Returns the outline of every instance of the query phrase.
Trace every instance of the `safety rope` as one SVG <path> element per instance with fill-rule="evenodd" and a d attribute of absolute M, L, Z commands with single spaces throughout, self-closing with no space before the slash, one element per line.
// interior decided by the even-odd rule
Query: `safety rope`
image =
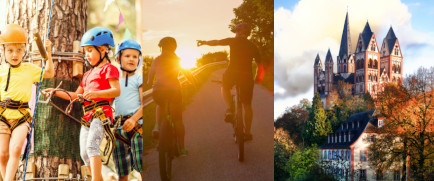
<path fill-rule="evenodd" d="M 37 106 L 39 95 L 40 88 L 43 75 L 43 72 L 45 68 L 45 64 L 43 63 L 41 70 L 40 77 L 38 84 L 36 95 L 35 105 L 34 107 L 31 125 L 30 129 L 30 133 L 27 140 L 27 152 L 25 152 L 25 164 L 23 177 L 23 181 L 25 181 L 27 166 L 28 160 L 28 156 L 30 152 L 31 145 L 31 141 L 34 125 L 34 123 L 36 115 Z M 55 0 L 51 0 L 51 5 L 49 19 L 47 30 L 47 39 L 49 39 L 49 35 L 51 22 L 52 13 L 53 5 L 53 1 Z"/>

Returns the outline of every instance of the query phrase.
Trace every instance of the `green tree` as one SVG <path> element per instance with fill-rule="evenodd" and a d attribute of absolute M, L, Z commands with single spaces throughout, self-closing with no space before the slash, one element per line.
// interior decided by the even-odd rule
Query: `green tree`
<path fill-rule="evenodd" d="M 331 132 L 332 132 L 330 122 L 327 121 L 327 117 L 324 110 L 323 105 L 320 98 L 318 93 L 316 93 L 313 99 L 312 106 L 312 108 L 309 113 L 308 120 L 307 120 L 304 128 L 303 135 L 306 145 L 319 145 L 323 143 L 327 138 L 327 134 Z"/>
<path fill-rule="evenodd" d="M 289 173 L 285 171 L 285 166 L 288 161 L 288 160 L 291 155 L 296 149 L 296 145 L 294 145 L 292 141 L 289 137 L 288 132 L 286 131 L 282 128 L 275 128 L 274 133 L 274 180 L 285 180 L 289 177 Z"/>
<path fill-rule="evenodd" d="M 301 180 L 307 176 L 311 171 L 317 162 L 318 152 L 319 151 L 314 148 L 310 148 L 302 150 L 297 150 L 289 159 L 285 168 L 290 174 L 290 179 L 288 180 Z"/>
<path fill-rule="evenodd" d="M 196 64 L 197 67 L 199 67 L 207 64 L 210 63 L 221 61 L 228 61 L 228 52 L 224 51 L 219 51 L 221 52 L 212 52 L 204 54 L 201 58 L 197 59 Z"/>
<path fill-rule="evenodd" d="M 336 180 L 332 176 L 328 174 L 321 171 L 319 156 L 319 149 L 312 147 L 310 148 L 306 148 L 295 151 L 290 157 L 286 165 L 285 169 L 289 174 L 289 180 L 293 180 L 320 181 L 329 181 Z"/>

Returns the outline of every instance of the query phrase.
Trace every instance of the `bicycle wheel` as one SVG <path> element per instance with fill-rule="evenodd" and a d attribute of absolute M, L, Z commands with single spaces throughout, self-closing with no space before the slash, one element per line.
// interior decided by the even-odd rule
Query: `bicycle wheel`
<path fill-rule="evenodd" d="M 159 145 L 158 152 L 159 150 L 159 160 L 160 176 L 162 181 L 167 181 L 171 179 L 172 162 L 173 158 L 172 150 L 170 149 L 173 149 L 173 137 L 174 139 L 173 129 L 167 120 L 164 120 L 160 128 Z"/>

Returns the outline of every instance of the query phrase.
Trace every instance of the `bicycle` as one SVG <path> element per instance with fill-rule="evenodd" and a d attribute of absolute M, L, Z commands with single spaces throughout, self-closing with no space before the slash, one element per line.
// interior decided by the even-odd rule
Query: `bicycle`
<path fill-rule="evenodd" d="M 174 122 L 173 124 L 170 108 L 170 103 L 167 103 L 167 109 L 163 109 L 167 111 L 166 118 L 162 120 L 159 132 L 160 132 L 158 137 L 159 141 L 158 149 L 159 155 L 159 160 L 160 176 L 162 181 L 167 181 L 171 179 L 172 175 L 171 176 L 172 166 L 172 161 L 175 157 L 179 157 L 180 153 L 178 143 L 178 139 L 177 137 Z"/>
<path fill-rule="evenodd" d="M 233 124 L 232 125 L 234 129 L 234 136 L 235 142 L 238 146 L 238 161 L 243 162 L 244 160 L 244 132 L 245 126 L 244 128 L 243 110 L 241 102 L 240 94 L 240 90 L 239 86 L 235 83 L 235 88 L 233 88 L 231 92 L 232 94 L 232 98 L 230 110 L 234 113 L 232 117 L 232 120 L 226 120 L 225 118 L 225 122 L 229 122 Z M 211 81 L 219 84 L 223 86 L 223 82 L 219 80 L 213 80 Z M 233 89 L 235 89 L 235 94 L 233 93 Z"/>

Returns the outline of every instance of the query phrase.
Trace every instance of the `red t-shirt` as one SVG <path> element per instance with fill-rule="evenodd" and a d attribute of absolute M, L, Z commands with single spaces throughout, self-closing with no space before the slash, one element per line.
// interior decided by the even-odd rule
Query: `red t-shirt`
<path fill-rule="evenodd" d="M 96 91 L 110 89 L 111 87 L 109 83 L 108 79 L 114 79 L 119 80 L 119 72 L 117 68 L 113 65 L 111 63 L 107 63 L 102 66 L 98 68 L 99 67 L 96 67 L 85 73 L 82 80 L 80 84 L 84 91 Z M 106 117 L 108 117 L 113 118 L 113 114 L 112 110 L 110 106 L 103 106 L 103 110 L 105 113 Z M 87 121 L 92 118 L 92 116 L 95 111 L 91 111 L 85 114 L 84 114 L 83 118 Z M 111 101 L 115 98 L 95 98 L 90 100 L 98 101 L 107 100 L 107 101 Z M 85 102 L 85 106 L 91 103 Z"/>

